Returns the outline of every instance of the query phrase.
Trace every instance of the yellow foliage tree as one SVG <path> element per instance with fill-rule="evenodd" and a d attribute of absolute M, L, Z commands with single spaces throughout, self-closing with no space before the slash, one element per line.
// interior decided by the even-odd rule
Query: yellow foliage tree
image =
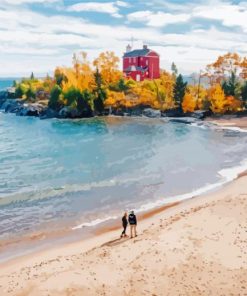
<path fill-rule="evenodd" d="M 73 59 L 73 68 L 59 68 L 59 70 L 66 78 L 62 83 L 62 87 L 63 91 L 67 91 L 69 88 L 73 87 L 78 89 L 82 91 L 86 89 L 90 91 L 94 88 L 95 84 L 94 78 L 94 74 L 89 62 L 87 59 L 87 55 L 84 51 L 78 55 L 74 54 Z"/>
<path fill-rule="evenodd" d="M 106 51 L 108 52 L 101 53 L 98 58 L 94 60 L 93 64 L 99 71 L 102 77 L 104 84 L 108 86 L 108 85 L 117 83 L 122 76 L 122 72 L 118 69 L 119 58 L 112 52 Z"/>
<path fill-rule="evenodd" d="M 225 113 L 227 104 L 227 101 L 223 90 L 220 84 L 217 84 L 209 90 L 209 97 L 211 104 L 211 110 L 215 113 Z"/>
<path fill-rule="evenodd" d="M 185 113 L 188 112 L 194 112 L 195 108 L 196 110 L 196 106 L 197 104 L 196 99 L 191 93 L 187 92 L 186 93 L 183 99 L 182 106 L 183 110 Z"/>

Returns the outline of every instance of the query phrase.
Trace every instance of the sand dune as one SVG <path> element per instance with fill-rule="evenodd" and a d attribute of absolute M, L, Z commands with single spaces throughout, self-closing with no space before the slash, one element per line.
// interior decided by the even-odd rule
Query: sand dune
<path fill-rule="evenodd" d="M 160 213 L 141 222 L 138 226 L 138 237 L 134 239 L 118 239 L 119 231 L 115 231 L 104 234 L 86 242 L 75 243 L 27 257 L 16 259 L 2 265 L 0 271 L 0 287 L 1 295 L 37 296 L 42 295 L 62 296 L 91 295 L 215 295 L 247 295 L 247 177 L 243 176 L 217 192 L 192 199 Z"/>

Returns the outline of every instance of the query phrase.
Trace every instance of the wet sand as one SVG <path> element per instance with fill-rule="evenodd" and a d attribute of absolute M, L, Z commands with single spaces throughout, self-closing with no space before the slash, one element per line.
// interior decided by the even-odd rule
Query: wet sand
<path fill-rule="evenodd" d="M 204 121 L 207 121 L 215 124 L 220 126 L 227 127 L 236 127 L 244 129 L 247 129 L 247 116 L 245 117 L 226 116 L 225 116 L 224 117 L 216 119 L 217 118 L 208 118 Z"/>
<path fill-rule="evenodd" d="M 119 229 L 105 232 L 90 239 L 65 245 L 9 261 L 0 265 L 0 286 L 1 296 L 8 295 L 24 296 L 29 295 L 63 295 L 190 295 L 247 295 L 247 174 L 242 174 L 238 179 L 215 192 L 185 201 L 172 207 L 158 210 L 138 224 L 138 236 L 134 239 L 119 239 Z"/>

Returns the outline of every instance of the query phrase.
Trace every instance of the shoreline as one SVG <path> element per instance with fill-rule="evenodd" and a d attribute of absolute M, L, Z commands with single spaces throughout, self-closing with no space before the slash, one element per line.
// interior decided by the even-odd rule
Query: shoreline
<path fill-rule="evenodd" d="M 94 237 L 87 240 L 76 242 L 53 248 L 11 260 L 0 265 L 0 286 L 4 287 L 2 295 L 47 295 L 40 292 L 40 286 L 44 280 L 43 270 L 45 267 L 47 275 L 45 277 L 48 282 L 50 277 L 48 274 L 53 273 L 53 279 L 50 288 L 56 290 L 56 274 L 60 274 L 60 269 L 67 269 L 66 273 L 70 272 L 69 270 L 79 266 L 74 262 L 73 258 L 79 258 L 79 263 L 83 258 L 95 264 L 94 253 L 111 252 L 111 249 L 118 248 L 123 249 L 124 245 L 126 246 L 138 244 L 141 242 L 145 245 L 145 237 L 150 230 L 156 226 L 158 236 L 160 221 L 167 221 L 165 229 L 176 225 L 177 221 L 187 223 L 187 218 L 204 209 L 209 209 L 217 204 L 226 200 L 227 205 L 232 203 L 229 201 L 233 199 L 233 192 L 241 190 L 243 197 L 247 203 L 247 187 L 242 188 L 247 181 L 247 173 L 245 172 L 235 180 L 227 184 L 213 193 L 199 196 L 184 201 L 168 207 L 157 209 L 153 213 L 146 214 L 138 225 L 138 230 L 139 236 L 133 240 L 125 239 L 119 240 L 119 229 L 109 229 L 98 234 Z M 76 276 L 71 278 L 67 273 L 68 280 L 71 281 L 70 285 L 75 281 L 80 285 Z M 30 294 L 26 290 L 27 286 L 32 287 Z M 71 295 L 64 292 L 59 291 L 59 295 Z M 94 289 L 95 294 L 87 294 L 90 295 L 104 295 L 96 293 Z M 83 278 L 83 283 L 86 284 L 87 280 Z M 112 295 L 126 295 L 124 294 L 113 294 Z M 174 248 L 179 247 L 175 243 Z M 23 277 L 22 283 L 19 280 Z M 120 251 L 120 256 L 124 255 Z M 56 267 L 51 268 L 54 264 Z M 209 225 L 212 222 L 208 221 Z M 22 291 L 23 294 L 18 294 Z M 57 295 L 56 293 L 50 295 Z"/>
<path fill-rule="evenodd" d="M 94 225 L 94 220 L 80 225 L 76 225 L 72 228 L 68 227 L 60 230 L 49 232 L 44 231 L 32 233 L 21 238 L 18 238 L 11 240 L 2 241 L 0 245 L 3 251 L 10 246 L 12 249 L 22 243 L 21 250 L 17 255 L 10 252 L 7 254 L 7 258 L 0 259 L 0 264 L 23 257 L 26 254 L 30 255 L 48 250 L 53 244 L 59 247 L 64 244 L 68 244 L 77 242 L 81 240 L 85 241 L 95 236 L 112 231 L 121 229 L 119 219 L 112 217 L 109 219 L 103 220 Z M 239 175 L 244 176 L 247 168 L 246 166 L 238 166 L 227 169 L 226 170 L 230 172 L 230 177 L 226 174 L 221 176 L 226 180 L 224 180 L 201 187 L 191 192 L 167 198 L 162 198 L 159 200 L 144 204 L 139 208 L 135 210 L 139 217 L 139 220 L 143 220 L 151 217 L 158 213 L 175 206 L 186 201 L 202 195 L 205 195 L 216 191 L 225 186 L 230 182 L 237 178 Z M 228 125 L 225 123 L 221 124 L 221 118 L 218 123 L 217 119 L 208 121 L 214 125 L 222 127 L 237 126 L 237 123 L 232 122 Z M 246 125 L 247 129 L 247 117 L 242 126 Z M 85 233 L 79 231 L 76 233 L 77 230 L 84 229 Z M 85 224 L 93 224 L 88 226 L 82 226 Z M 43 245 L 37 246 L 40 242 Z M 43 242 L 44 238 L 46 242 Z M 35 251 L 32 250 L 34 247 Z"/>

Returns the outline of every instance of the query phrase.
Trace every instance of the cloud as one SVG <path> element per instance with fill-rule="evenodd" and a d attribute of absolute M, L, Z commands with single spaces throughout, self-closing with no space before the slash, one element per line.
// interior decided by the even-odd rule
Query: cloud
<path fill-rule="evenodd" d="M 240 28 L 245 32 L 247 32 L 247 3 L 242 2 L 237 5 L 238 4 L 233 4 L 225 2 L 217 2 L 212 5 L 204 5 L 196 7 L 193 10 L 193 16 L 210 20 L 216 20 L 221 21 L 224 26 L 228 27 L 232 27 L 236 26 Z"/>
<path fill-rule="evenodd" d="M 68 7 L 68 11 L 75 12 L 91 12 L 106 13 L 111 15 L 114 17 L 119 18 L 123 17 L 119 14 L 119 10 L 118 6 L 122 6 L 126 4 L 127 3 L 120 1 L 115 2 L 103 2 L 105 3 L 97 2 L 93 2 L 79 3 L 72 5 Z"/>
<path fill-rule="evenodd" d="M 140 22 L 144 23 L 149 26 L 154 27 L 163 27 L 167 25 L 172 24 L 187 22 L 190 18 L 191 17 L 187 14 L 175 14 L 160 12 L 152 12 L 148 10 L 144 11 L 138 11 L 133 13 L 129 13 L 127 17 L 130 22 Z"/>
<path fill-rule="evenodd" d="M 59 1 L 60 0 L 2 0 L 3 2 L 4 3 L 12 5 L 16 5 L 29 4 L 34 4 L 39 3 L 43 4 L 44 3 L 55 3 Z"/>
<path fill-rule="evenodd" d="M 183 73 L 190 73 L 202 69 L 209 63 L 215 60 L 218 55 L 231 51 L 235 51 L 245 55 L 247 51 L 247 35 L 238 28 L 244 28 L 245 23 L 234 18 L 227 20 L 235 24 L 225 24 L 224 15 L 208 14 L 212 7 L 218 8 L 225 4 L 230 10 L 242 15 L 247 7 L 243 4 L 233 5 L 227 2 L 215 2 L 213 6 L 209 4 L 198 5 L 185 13 L 181 7 L 173 13 L 166 10 L 154 11 L 150 5 L 148 10 L 134 11 L 134 2 L 127 8 L 133 10 L 126 18 L 131 18 L 127 24 L 123 18 L 114 21 L 114 27 L 111 23 L 111 18 L 107 17 L 100 23 L 95 21 L 91 14 L 85 18 L 68 12 L 65 7 L 61 5 L 61 10 L 50 10 L 46 15 L 44 9 L 40 12 L 32 10 L 32 5 L 13 5 L 7 4 L 3 5 L 3 0 L 0 0 L 0 75 L 29 75 L 31 71 L 38 73 L 51 72 L 58 65 L 70 65 L 73 52 L 84 51 L 88 52 L 88 56 L 92 61 L 101 51 L 113 50 L 120 58 L 132 35 L 135 40 L 134 45 L 137 49 L 142 46 L 143 41 L 160 54 L 162 67 L 169 69 L 173 60 Z M 173 30 L 173 26 L 169 26 L 164 33 L 163 27 L 169 24 L 174 24 L 178 22 L 193 22 L 193 26 L 187 27 L 186 31 Z M 119 13 L 119 7 L 129 3 L 122 1 L 112 1 L 113 7 L 105 13 L 110 14 Z M 221 22 L 225 27 L 217 27 L 217 22 L 210 22 L 211 19 Z M 139 26 L 140 21 L 148 26 Z M 235 22 L 242 23 L 236 28 Z M 205 21 L 210 25 L 205 27 Z"/>

